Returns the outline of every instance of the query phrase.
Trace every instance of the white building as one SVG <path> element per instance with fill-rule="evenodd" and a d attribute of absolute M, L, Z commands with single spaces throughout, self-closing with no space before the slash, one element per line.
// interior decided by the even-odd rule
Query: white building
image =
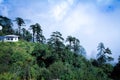
<path fill-rule="evenodd" d="M 0 36 L 0 41 L 7 42 L 17 42 L 18 41 L 18 37 L 20 36 L 14 35 L 7 35 L 5 36 Z"/>

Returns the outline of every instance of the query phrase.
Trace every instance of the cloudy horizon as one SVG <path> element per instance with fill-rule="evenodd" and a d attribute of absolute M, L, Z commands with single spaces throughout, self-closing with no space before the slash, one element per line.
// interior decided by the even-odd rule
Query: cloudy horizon
<path fill-rule="evenodd" d="M 120 21 L 120 0 L 18 0 L 0 0 L 0 15 L 6 16 L 12 19 L 16 18 L 14 17 L 20 17 L 27 21 L 26 22 L 27 26 L 28 26 L 35 23 L 39 23 L 42 27 L 45 37 L 49 38 L 52 32 L 55 31 L 60 31 L 63 35 L 64 39 L 65 38 L 70 35 L 73 36 L 77 37 L 80 41 L 82 46 L 86 49 L 87 53 L 87 56 L 91 57 L 95 57 L 98 44 L 98 43 L 103 42 L 105 46 L 110 48 L 113 54 L 113 58 L 114 57 L 116 61 L 119 55 L 120 55 L 120 51 L 119 49 L 120 45 L 119 41 L 120 37 Z"/>

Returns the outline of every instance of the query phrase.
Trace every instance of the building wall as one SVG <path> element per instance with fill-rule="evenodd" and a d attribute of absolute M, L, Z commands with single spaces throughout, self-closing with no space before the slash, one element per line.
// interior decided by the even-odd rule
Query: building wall
<path fill-rule="evenodd" d="M 4 38 L 4 42 L 17 42 L 18 41 L 18 37 L 16 38 Z"/>

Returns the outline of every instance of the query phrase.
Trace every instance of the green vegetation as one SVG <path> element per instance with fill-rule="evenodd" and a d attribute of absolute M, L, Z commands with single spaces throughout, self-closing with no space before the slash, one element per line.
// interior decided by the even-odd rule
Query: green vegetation
<path fill-rule="evenodd" d="M 30 27 L 32 31 L 32 34 L 27 30 L 24 28 L 21 29 L 23 23 L 24 23 L 23 19 L 20 18 L 16 18 L 16 19 L 18 25 L 18 31 L 16 31 L 12 28 L 11 24 L 11 20 L 8 18 L 0 16 L 0 25 L 3 26 L 3 30 L 0 33 L 0 35 L 15 34 L 17 34 L 21 37 L 19 42 L 0 42 L 0 80 L 52 80 L 56 79 L 65 80 L 119 80 L 120 78 L 120 56 L 118 62 L 115 66 L 114 66 L 109 63 L 113 60 L 113 58 L 109 56 L 113 53 L 111 51 L 109 48 L 105 48 L 104 44 L 103 43 L 99 43 L 98 48 L 98 54 L 96 59 L 91 59 L 89 60 L 84 56 L 86 52 L 82 45 L 80 45 L 80 41 L 77 38 L 70 36 L 67 37 L 66 40 L 63 38 L 61 33 L 57 31 L 52 33 L 51 37 L 50 38 L 46 40 L 42 32 L 41 26 L 37 23 L 35 25 L 31 25 Z M 18 23 L 20 21 L 17 21 L 19 19 L 23 22 Z M 8 32 L 8 31 L 12 30 L 13 32 L 12 33 Z M 63 42 L 67 41 L 66 42 L 66 43 Z"/>
<path fill-rule="evenodd" d="M 54 53 L 54 48 L 46 44 L 34 43 L 24 41 L 20 41 L 15 43 L 5 42 L 0 42 L 0 50 L 0 80 L 14 80 L 12 79 L 19 80 L 43 80 L 41 79 L 48 80 L 56 79 L 69 80 L 81 80 L 79 79 L 88 80 L 109 80 L 109 79 L 106 73 L 105 75 L 104 69 L 97 67 L 93 66 L 92 63 L 83 56 L 79 54 L 75 54 L 75 53 L 69 50 L 64 46 L 63 50 L 55 52 Z M 57 48 L 55 48 L 55 49 L 59 49 Z M 89 77 L 86 77 L 87 76 Z"/>

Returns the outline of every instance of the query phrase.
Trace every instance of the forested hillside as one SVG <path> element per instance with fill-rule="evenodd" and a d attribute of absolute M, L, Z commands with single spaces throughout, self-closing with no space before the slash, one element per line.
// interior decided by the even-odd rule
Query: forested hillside
<path fill-rule="evenodd" d="M 13 21 L 16 21 L 18 25 L 18 30 L 14 30 L 13 26 L 12 21 L 12 20 L 6 17 L 0 16 L 0 24 L 3 28 L 0 32 L 0 36 L 6 35 L 9 34 L 14 34 L 19 35 L 20 38 L 18 42 L 0 42 L 0 80 L 52 80 L 56 79 L 63 80 L 120 80 L 120 58 L 118 59 L 118 63 L 114 66 L 109 62 L 115 60 L 110 56 L 112 52 L 109 48 L 105 47 L 103 43 L 102 42 L 98 44 L 98 48 L 96 45 L 97 52 L 98 51 L 96 59 L 89 59 L 91 60 L 86 59 L 85 55 L 86 53 L 85 48 L 80 44 L 80 40 L 75 37 L 69 35 L 66 39 L 62 37 L 62 35 L 60 32 L 56 31 L 51 34 L 49 39 L 46 39 L 44 35 L 43 36 L 43 31 L 39 23 L 34 24 L 30 26 L 31 31 L 32 29 L 32 35 L 29 31 L 22 27 L 25 23 L 23 19 L 18 17 L 14 20 Z"/>

